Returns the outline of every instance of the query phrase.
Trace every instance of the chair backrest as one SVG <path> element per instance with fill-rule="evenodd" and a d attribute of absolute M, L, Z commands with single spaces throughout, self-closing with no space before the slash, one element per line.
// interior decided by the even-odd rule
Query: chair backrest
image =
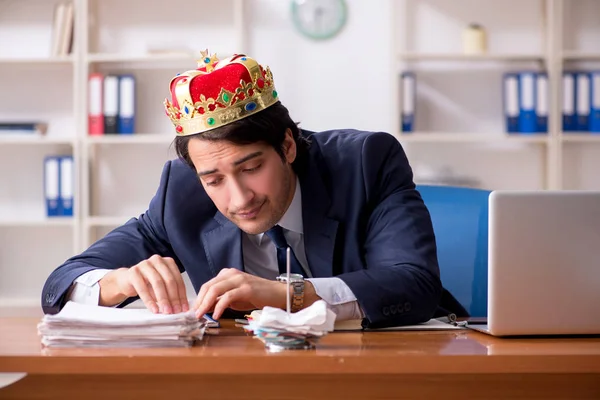
<path fill-rule="evenodd" d="M 488 199 L 490 191 L 486 190 L 462 187 L 423 185 L 416 185 L 431 215 L 434 230 L 436 237 L 441 278 L 444 288 L 452 294 L 469 313 L 473 317 L 487 317 L 487 295 L 488 287 L 487 283 L 488 245 Z"/>

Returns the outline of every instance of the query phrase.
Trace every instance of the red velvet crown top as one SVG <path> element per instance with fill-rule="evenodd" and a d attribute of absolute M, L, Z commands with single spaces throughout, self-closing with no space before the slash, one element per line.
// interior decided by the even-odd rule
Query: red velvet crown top
<path fill-rule="evenodd" d="M 203 58 L 198 68 L 178 75 L 171 80 L 170 87 L 172 103 L 165 99 L 165 105 L 167 114 L 174 124 L 177 135 L 187 135 L 199 133 L 216 128 L 246 117 L 267 108 L 278 100 L 274 86 L 271 72 L 268 68 L 264 69 L 253 59 L 244 55 L 238 55 L 219 61 L 215 55 L 209 57 L 207 52 L 202 52 Z"/>

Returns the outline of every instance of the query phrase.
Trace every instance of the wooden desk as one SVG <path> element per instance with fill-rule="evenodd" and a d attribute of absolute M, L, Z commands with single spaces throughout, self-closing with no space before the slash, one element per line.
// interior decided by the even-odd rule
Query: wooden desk
<path fill-rule="evenodd" d="M 116 350 L 78 349 L 42 350 L 36 329 L 37 319 L 0 318 L 0 372 L 27 372 L 26 378 L 0 390 L 0 398 L 66 398 L 76 395 L 87 400 L 120 398 L 143 399 L 167 398 L 173 400 L 195 398 L 235 399 L 334 398 L 354 399 L 407 398 L 455 398 L 600 399 L 600 338 L 568 339 L 498 339 L 472 331 L 345 333 L 334 333 L 324 337 L 315 350 L 267 354 L 262 343 L 229 323 L 215 335 L 207 335 L 201 345 L 186 349 L 138 349 Z"/>

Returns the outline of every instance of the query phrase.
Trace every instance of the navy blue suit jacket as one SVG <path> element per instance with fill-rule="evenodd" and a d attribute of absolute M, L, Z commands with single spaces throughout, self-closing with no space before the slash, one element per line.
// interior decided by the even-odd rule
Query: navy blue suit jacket
<path fill-rule="evenodd" d="M 307 160 L 297 171 L 302 190 L 302 203 L 305 249 L 310 268 L 314 277 L 338 276 L 350 287 L 366 315 L 365 324 L 372 327 L 420 323 L 434 316 L 442 294 L 434 234 L 429 213 L 413 183 L 412 171 L 400 143 L 390 134 L 346 130 L 315 133 L 301 131 L 311 139 Z M 146 212 L 114 230 L 80 254 L 69 259 L 51 273 L 43 289 L 42 304 L 45 313 L 57 313 L 64 303 L 65 294 L 77 276 L 96 268 L 112 269 L 132 266 L 155 254 L 173 258 L 181 271 L 186 271 L 196 291 L 225 267 L 242 268 L 242 231 L 219 212 L 205 192 L 194 171 L 180 160 L 166 162 L 158 189 Z"/>

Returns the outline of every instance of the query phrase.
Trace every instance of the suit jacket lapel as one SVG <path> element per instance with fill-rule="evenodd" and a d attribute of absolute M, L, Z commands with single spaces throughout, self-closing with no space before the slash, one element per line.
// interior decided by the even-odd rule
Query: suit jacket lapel
<path fill-rule="evenodd" d="M 235 268 L 244 271 L 242 255 L 242 240 L 241 236 L 242 232 L 236 225 L 227 219 L 224 215 L 217 211 L 214 218 L 215 225 L 202 233 L 202 240 L 209 266 L 215 277 L 222 268 Z"/>
<path fill-rule="evenodd" d="M 313 277 L 331 277 L 333 272 L 333 262 L 334 250 L 338 225 L 338 221 L 328 216 L 330 205 L 330 199 L 322 175 L 324 168 L 319 168 L 320 159 L 317 144 L 313 143 L 310 151 L 315 152 L 303 169 L 298 175 L 302 190 L 302 208 L 305 252 Z"/>

